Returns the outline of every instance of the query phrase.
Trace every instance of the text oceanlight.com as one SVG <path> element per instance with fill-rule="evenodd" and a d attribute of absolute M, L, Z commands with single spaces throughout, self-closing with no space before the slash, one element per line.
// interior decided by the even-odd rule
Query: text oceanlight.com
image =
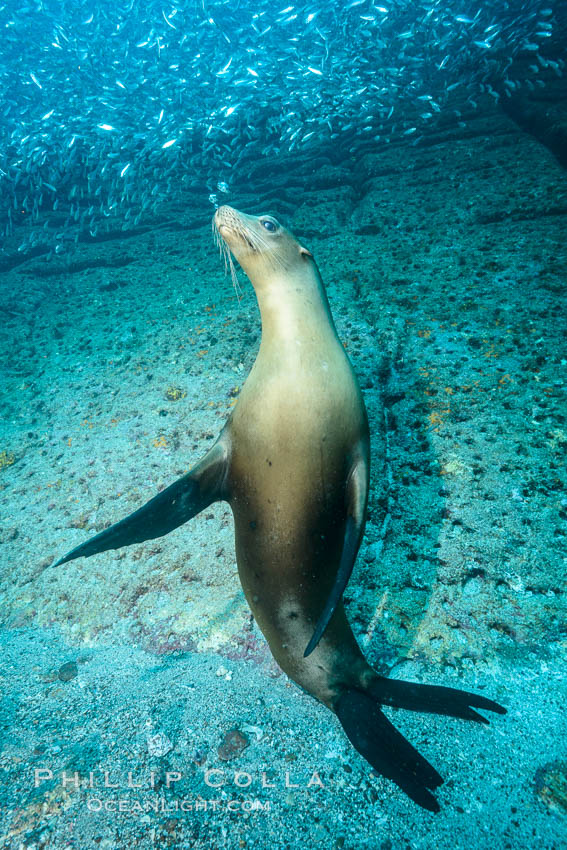
<path fill-rule="evenodd" d="M 188 798 L 166 800 L 162 797 L 142 800 L 122 798 L 110 798 L 90 797 L 87 801 L 87 809 L 92 812 L 99 812 L 127 814 L 165 813 L 194 812 L 207 812 L 211 813 L 224 811 L 248 813 L 255 812 L 268 812 L 272 809 L 270 801 L 263 801 L 256 799 L 248 799 L 238 800 L 234 799 L 222 800 L 218 799 Z"/>

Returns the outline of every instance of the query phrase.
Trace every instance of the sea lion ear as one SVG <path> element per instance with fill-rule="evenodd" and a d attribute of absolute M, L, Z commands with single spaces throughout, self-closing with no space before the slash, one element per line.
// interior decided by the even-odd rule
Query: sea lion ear
<path fill-rule="evenodd" d="M 301 256 L 305 258 L 309 258 L 313 259 L 313 254 L 307 249 L 303 246 L 299 245 L 299 249 Z"/>

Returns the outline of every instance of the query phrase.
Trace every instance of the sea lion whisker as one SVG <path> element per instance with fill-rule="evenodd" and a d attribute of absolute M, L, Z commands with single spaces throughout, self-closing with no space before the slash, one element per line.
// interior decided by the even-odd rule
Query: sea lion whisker
<path fill-rule="evenodd" d="M 227 255 L 231 273 L 231 277 L 236 296 L 239 303 L 242 299 L 242 289 L 239 283 L 236 271 L 230 251 L 228 251 Z"/>
<path fill-rule="evenodd" d="M 214 234 L 214 238 L 223 260 L 225 275 L 230 272 L 231 278 L 237 299 L 239 303 L 242 299 L 243 295 L 239 282 L 229 246 L 225 243 L 216 226 L 213 227 Z"/>

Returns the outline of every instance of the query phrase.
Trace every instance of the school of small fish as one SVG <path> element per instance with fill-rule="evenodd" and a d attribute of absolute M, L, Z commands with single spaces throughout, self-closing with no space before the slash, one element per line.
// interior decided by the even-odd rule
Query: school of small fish
<path fill-rule="evenodd" d="M 543 86 L 542 69 L 562 75 L 566 64 L 545 48 L 556 38 L 563 0 L 306 0 L 291 4 L 269 0 L 127 0 L 11 0 L 0 4 L 2 47 L 0 51 L 0 243 L 23 222 L 35 224 L 18 250 L 24 253 L 38 245 L 50 244 L 50 253 L 64 253 L 71 242 L 83 237 L 95 239 L 107 229 L 131 229 L 158 214 L 162 202 L 187 191 L 217 204 L 219 193 L 228 194 L 240 165 L 289 153 L 335 149 L 351 156 L 361 143 L 383 144 L 405 135 L 414 144 L 445 110 L 450 93 L 458 90 L 470 110 L 481 92 L 498 100 L 521 90 Z"/>

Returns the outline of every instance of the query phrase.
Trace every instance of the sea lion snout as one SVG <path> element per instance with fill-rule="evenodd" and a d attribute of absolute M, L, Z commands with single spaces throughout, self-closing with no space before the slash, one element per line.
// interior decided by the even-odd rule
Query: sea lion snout
<path fill-rule="evenodd" d="M 260 241 L 256 232 L 257 228 L 257 220 L 255 216 L 250 216 L 240 212 L 227 205 L 223 205 L 217 209 L 213 218 L 213 228 L 221 238 L 227 247 L 240 262 L 243 251 L 257 253 L 260 245 Z"/>
<path fill-rule="evenodd" d="M 227 205 L 223 205 L 216 210 L 213 219 L 213 227 L 217 229 L 217 231 L 223 235 L 223 231 L 226 233 L 234 229 L 238 222 L 238 217 L 234 209 Z"/>
<path fill-rule="evenodd" d="M 234 221 L 237 217 L 235 214 L 235 210 L 228 205 L 224 205 L 217 208 L 214 214 L 214 222 L 217 227 L 220 227 L 226 224 L 231 217 Z"/>

